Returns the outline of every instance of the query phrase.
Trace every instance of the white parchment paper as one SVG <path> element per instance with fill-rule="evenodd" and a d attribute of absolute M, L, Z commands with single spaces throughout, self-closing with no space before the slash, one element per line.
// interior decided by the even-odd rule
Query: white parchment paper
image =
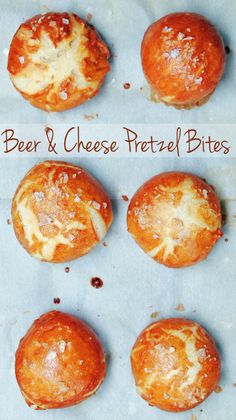
<path fill-rule="evenodd" d="M 235 239 L 236 215 L 236 167 L 233 159 L 116 159 L 69 159 L 90 171 L 107 189 L 112 199 L 114 214 L 114 222 L 105 240 L 109 246 L 98 245 L 92 253 L 72 263 L 57 265 L 42 263 L 30 257 L 19 245 L 7 220 L 10 216 L 11 199 L 20 180 L 31 167 L 40 160 L 18 158 L 20 159 L 1 159 L 0 166 L 0 414 L 0 420 L 155 420 L 190 420 L 193 414 L 200 420 L 236 420 L 236 389 L 232 384 L 236 382 L 235 269 L 236 244 Z M 0 46 L 2 53 L 0 64 L 0 119 L 2 123 L 78 123 L 86 121 L 85 115 L 99 115 L 89 123 L 120 123 L 124 122 L 151 123 L 173 122 L 226 123 L 235 122 L 235 65 L 234 48 L 236 37 L 235 17 L 236 3 L 231 0 L 213 0 L 209 1 L 191 0 L 146 0 L 34 1 L 19 0 L 13 4 L 0 0 Z M 63 114 L 47 114 L 28 105 L 13 88 L 6 73 L 7 51 L 12 35 L 22 21 L 48 8 L 52 10 L 68 10 L 76 12 L 85 18 L 88 12 L 93 14 L 92 23 L 97 27 L 113 52 L 112 69 L 99 96 L 81 107 Z M 167 170 L 186 170 L 203 177 L 216 188 L 226 214 L 225 235 L 217 244 L 207 260 L 191 268 L 172 270 L 159 265 L 142 252 L 126 231 L 126 219 L 127 203 L 120 198 L 124 194 L 130 197 L 143 182 L 155 174 Z M 14 354 L 19 341 L 34 320 L 43 313 L 53 308 L 79 316 L 91 325 L 99 336 L 107 352 L 108 366 L 107 378 L 97 394 L 80 405 L 64 410 L 34 412 L 26 406 L 17 386 L 14 374 Z M 130 349 L 141 330 L 152 321 L 151 316 L 152 312 L 160 312 L 159 317 L 184 316 L 200 322 L 215 338 L 222 357 L 222 392 L 211 396 L 206 402 L 192 411 L 176 414 L 166 413 L 148 406 L 136 393 L 129 360 Z M 150 102 L 139 89 L 146 85 L 141 69 L 139 53 L 141 39 L 146 28 L 151 22 L 165 14 L 177 10 L 197 11 L 209 17 L 218 27 L 232 51 L 228 58 L 226 73 L 221 84 L 206 106 L 190 111 L 180 111 Z M 103 279 L 104 285 L 99 291 L 90 286 L 90 278 L 97 275 Z M 174 309 L 181 302 L 186 310 L 180 313 Z M 122 88 L 125 82 L 132 83 L 129 91 Z M 55 296 L 61 299 L 60 306 L 53 303 Z M 65 266 L 70 266 L 70 273 L 65 272 Z"/>

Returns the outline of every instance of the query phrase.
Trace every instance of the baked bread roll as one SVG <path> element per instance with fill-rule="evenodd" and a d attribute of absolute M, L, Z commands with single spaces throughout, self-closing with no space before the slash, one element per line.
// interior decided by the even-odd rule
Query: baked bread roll
<path fill-rule="evenodd" d="M 106 365 L 104 351 L 98 338 L 87 324 L 75 317 L 58 311 L 52 311 L 43 315 L 35 321 L 26 334 L 21 340 L 18 348 L 16 352 L 15 367 L 16 378 L 22 394 L 27 404 L 34 409 L 44 409 L 63 408 L 77 404 L 91 396 L 97 391 L 104 379 L 106 371 Z"/>
<path fill-rule="evenodd" d="M 26 175 L 18 187 L 12 202 L 12 220 L 16 236 L 25 249 L 33 256 L 44 261 L 58 263 L 73 260 L 89 252 L 106 234 L 112 222 L 112 210 L 109 197 L 100 184 L 89 174 L 81 168 L 65 162 L 53 161 L 45 161 L 32 168 Z"/>
<path fill-rule="evenodd" d="M 168 105 L 172 105 L 178 108 L 191 108 L 197 105 L 201 105 L 206 102 L 217 86 L 224 72 L 225 60 L 225 50 L 222 38 L 212 24 L 202 16 L 194 13 L 173 13 L 162 18 L 151 25 L 147 30 L 143 39 L 141 53 L 143 70 L 152 91 L 152 98 L 158 102 L 160 101 Z"/>
<path fill-rule="evenodd" d="M 166 172 L 158 175 L 147 181 L 134 195 L 129 205 L 127 218 L 128 230 L 136 241 L 142 248 L 147 253 L 158 262 L 173 268 L 189 266 L 194 264 L 206 258 L 214 245 L 222 235 L 221 228 L 221 209 L 219 201 L 213 189 L 203 180 L 193 175 L 180 172 Z"/>
<path fill-rule="evenodd" d="M 61 13 L 48 13 L 43 15 L 38 15 L 30 19 L 21 25 L 14 36 L 10 47 L 8 63 L 8 68 L 12 82 L 18 91 L 33 105 L 46 111 L 64 111 L 80 105 L 98 93 L 106 74 L 109 70 L 109 52 L 107 46 L 100 38 L 95 29 L 75 14 Z"/>
<path fill-rule="evenodd" d="M 152 324 L 145 328 L 138 338 L 131 352 L 131 362 L 137 390 L 141 397 L 147 401 L 149 405 L 154 406 L 167 411 L 178 412 L 188 410 L 196 406 L 205 400 L 216 387 L 220 378 L 220 358 L 213 339 L 199 324 L 186 319 L 163 319 Z"/>

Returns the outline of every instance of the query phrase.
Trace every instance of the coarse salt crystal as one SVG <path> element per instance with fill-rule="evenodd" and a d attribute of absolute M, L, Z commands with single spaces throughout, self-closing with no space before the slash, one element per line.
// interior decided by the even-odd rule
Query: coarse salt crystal
<path fill-rule="evenodd" d="M 66 346 L 66 342 L 63 340 L 62 339 L 59 343 L 59 348 L 61 353 L 64 353 Z"/>
<path fill-rule="evenodd" d="M 42 192 L 34 192 L 33 194 L 35 198 L 36 201 L 38 202 L 42 201 L 44 197 L 44 193 Z"/>
<path fill-rule="evenodd" d="M 60 176 L 63 182 L 66 183 L 68 182 L 68 174 L 66 173 L 62 173 L 61 176 Z"/>
<path fill-rule="evenodd" d="M 78 202 L 77 203 L 81 201 L 81 200 L 78 194 L 75 194 L 74 202 Z"/>
<path fill-rule="evenodd" d="M 206 357 L 206 350 L 203 348 L 202 348 L 198 350 L 198 355 L 200 359 L 204 360 Z"/>
<path fill-rule="evenodd" d="M 195 78 L 195 82 L 198 86 L 199 85 L 202 83 L 203 78 L 201 77 L 196 79 Z"/>
<path fill-rule="evenodd" d="M 19 61 L 22 65 L 25 61 L 25 60 L 24 56 L 20 56 L 19 59 Z"/>
<path fill-rule="evenodd" d="M 95 209 L 99 210 L 101 206 L 100 204 L 95 201 L 93 201 L 92 204 Z"/>
<path fill-rule="evenodd" d="M 70 23 L 69 19 L 65 18 L 64 19 L 63 17 L 62 22 L 67 25 Z"/>
<path fill-rule="evenodd" d="M 39 222 L 39 226 L 41 226 L 50 225 L 53 221 L 53 220 L 50 216 L 42 214 L 39 214 L 38 217 Z"/>
<path fill-rule="evenodd" d="M 49 362 L 53 361 L 56 357 L 57 355 L 55 351 L 51 351 L 51 353 L 50 351 L 46 357 L 46 360 Z"/>
<path fill-rule="evenodd" d="M 171 58 L 175 58 L 179 56 L 179 49 L 175 49 L 171 51 L 170 56 Z"/>
<path fill-rule="evenodd" d="M 107 207 L 107 203 L 105 202 L 103 202 L 103 208 L 106 209 Z"/>
<path fill-rule="evenodd" d="M 64 382 L 60 382 L 58 383 L 59 391 L 63 393 L 64 393 L 68 391 L 68 387 L 66 386 Z M 62 400 L 63 402 L 63 397 Z"/>
<path fill-rule="evenodd" d="M 183 40 L 183 39 L 185 35 L 181 32 L 179 32 L 177 38 L 179 40 Z"/>
<path fill-rule="evenodd" d="M 203 192 L 203 195 L 206 200 L 208 197 L 208 192 L 205 188 L 202 192 Z"/>
<path fill-rule="evenodd" d="M 59 95 L 62 100 L 67 100 L 68 98 L 68 96 L 66 92 L 64 91 L 62 92 L 60 92 Z"/>
<path fill-rule="evenodd" d="M 162 32 L 167 33 L 172 31 L 172 28 L 167 26 L 164 27 Z"/>

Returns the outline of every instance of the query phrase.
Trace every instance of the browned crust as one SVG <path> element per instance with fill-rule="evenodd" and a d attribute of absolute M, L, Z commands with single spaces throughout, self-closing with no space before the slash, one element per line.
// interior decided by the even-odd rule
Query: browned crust
<path fill-rule="evenodd" d="M 28 405 L 36 409 L 62 408 L 77 404 L 95 393 L 105 378 L 106 369 L 105 356 L 100 341 L 90 327 L 76 317 L 57 311 L 53 311 L 42 315 L 39 319 L 34 322 L 26 334 L 21 340 L 16 353 L 15 371 L 18 384 L 25 399 Z M 50 359 L 50 355 L 56 356 Z"/>

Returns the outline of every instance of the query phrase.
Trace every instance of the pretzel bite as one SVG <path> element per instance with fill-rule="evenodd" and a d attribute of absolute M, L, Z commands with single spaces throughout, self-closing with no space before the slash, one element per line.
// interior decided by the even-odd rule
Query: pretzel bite
<path fill-rule="evenodd" d="M 8 68 L 12 82 L 16 88 L 32 105 L 47 111 L 65 111 L 81 104 L 97 94 L 109 69 L 109 52 L 107 47 L 101 39 L 95 29 L 75 14 L 61 13 L 48 13 L 43 15 L 38 15 L 28 20 L 20 26 L 12 40 L 9 53 Z"/>
<path fill-rule="evenodd" d="M 191 108 L 206 102 L 217 86 L 223 74 L 225 65 L 225 50 L 223 41 L 220 35 L 212 24 L 204 17 L 194 13 L 173 13 L 162 18 L 151 25 L 147 30 L 144 36 L 141 50 L 142 64 L 144 73 L 151 87 L 153 99 L 158 102 L 160 101 L 168 105 L 172 105 L 178 108 Z"/>
<path fill-rule="evenodd" d="M 216 387 L 220 378 L 220 358 L 213 339 L 200 325 L 192 321 L 185 319 L 163 319 L 152 324 L 145 328 L 138 338 L 131 352 L 131 363 L 137 389 L 140 396 L 147 401 L 149 405 L 154 406 L 167 411 L 178 412 L 188 410 L 203 402 L 211 393 Z"/>
<path fill-rule="evenodd" d="M 142 248 L 147 253 L 158 262 L 167 266 L 175 268 L 192 265 L 206 258 L 216 242 L 222 236 L 221 227 L 221 209 L 219 201 L 213 189 L 203 180 L 193 175 L 180 172 L 166 172 L 158 175 L 147 181 L 134 195 L 129 205 L 127 218 L 128 230 L 136 241 Z"/>
<path fill-rule="evenodd" d="M 89 252 L 106 234 L 112 222 L 112 210 L 110 201 L 108 196 L 99 183 L 89 174 L 81 168 L 65 162 L 53 161 L 45 161 L 32 168 L 26 175 L 18 187 L 12 202 L 12 221 L 17 238 L 30 255 L 44 261 L 57 263 L 73 260 Z"/>
<path fill-rule="evenodd" d="M 16 378 L 22 394 L 27 404 L 32 408 L 38 410 L 44 409 L 63 408 L 77 404 L 91 396 L 97 391 L 104 379 L 106 371 L 106 365 L 104 352 L 101 344 L 98 338 L 89 326 L 82 321 L 75 317 L 58 311 L 52 311 L 43 315 L 35 321 L 26 334 L 21 340 L 16 352 L 15 367 Z"/>

